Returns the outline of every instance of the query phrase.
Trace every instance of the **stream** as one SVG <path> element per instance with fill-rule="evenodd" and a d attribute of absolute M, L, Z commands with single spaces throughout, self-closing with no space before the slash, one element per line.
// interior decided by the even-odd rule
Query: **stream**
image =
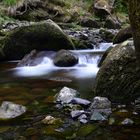
<path fill-rule="evenodd" d="M 17 67 L 18 61 L 13 61 L 0 63 L 0 102 L 5 101 L 9 101 L 26 106 L 28 110 L 24 115 L 11 121 L 0 121 L 0 140 L 64 140 L 74 140 L 72 139 L 79 140 L 127 140 L 129 139 L 134 140 L 138 140 L 140 137 L 140 119 L 139 115 L 134 112 L 133 106 L 123 106 L 120 108 L 115 106 L 113 109 L 113 112 L 108 122 L 90 122 L 86 124 L 82 124 L 76 120 L 74 120 L 70 117 L 68 109 L 64 110 L 56 108 L 54 101 L 54 96 L 65 86 L 72 88 L 76 90 L 80 93 L 80 97 L 92 101 L 94 95 L 93 90 L 93 86 L 95 81 L 96 75 L 99 69 L 97 66 L 103 53 L 108 47 L 112 46 L 112 43 L 101 43 L 98 49 L 76 50 L 72 50 L 79 58 L 78 64 L 72 67 L 60 67 L 54 66 L 52 61 L 52 57 L 56 52 L 46 52 L 46 56 L 43 57 L 43 61 L 36 66 Z M 62 119 L 62 123 L 57 123 L 53 125 L 45 125 L 39 122 L 47 115 L 50 115 Z M 131 126 L 122 126 L 121 123 L 125 118 L 131 118 L 136 123 Z M 112 125 L 111 121 L 115 118 L 116 122 Z M 120 109 L 123 110 L 121 113 Z"/>

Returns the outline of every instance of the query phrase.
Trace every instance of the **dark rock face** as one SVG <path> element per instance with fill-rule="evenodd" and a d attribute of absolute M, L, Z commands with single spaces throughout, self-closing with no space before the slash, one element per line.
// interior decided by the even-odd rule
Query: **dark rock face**
<path fill-rule="evenodd" d="M 2 50 L 5 56 L 6 61 L 7 60 L 11 60 L 20 59 L 28 53 L 34 49 L 41 51 L 42 50 L 52 50 L 69 49 L 73 49 L 74 46 L 72 42 L 68 36 L 63 32 L 59 26 L 52 21 L 50 20 L 48 20 L 43 22 L 34 24 L 32 25 L 23 27 L 16 29 L 8 34 L 4 39 L 3 42 L 4 43 L 3 46 Z"/>
<path fill-rule="evenodd" d="M 132 41 L 127 41 L 114 47 L 109 53 L 103 63 L 97 75 L 96 81 L 94 89 L 95 93 L 95 95 L 107 97 L 112 101 L 115 102 L 129 103 L 132 101 L 133 101 L 140 96 L 140 75 L 137 69 L 134 46 Z"/>
<path fill-rule="evenodd" d="M 113 44 L 117 44 L 122 42 L 132 37 L 132 31 L 130 26 L 128 27 L 127 27 L 123 29 L 121 29 L 115 37 L 113 41 Z"/>
<path fill-rule="evenodd" d="M 101 27 L 101 23 L 100 25 L 99 21 L 94 20 L 90 18 L 85 18 L 81 19 L 81 20 L 79 24 L 84 27 L 98 28 L 100 28 Z"/>
<path fill-rule="evenodd" d="M 108 54 L 111 50 L 113 47 L 109 47 L 103 54 L 98 64 L 98 67 L 101 67 L 104 61 Z"/>
<path fill-rule="evenodd" d="M 106 19 L 105 24 L 104 26 L 109 29 L 120 29 L 121 28 L 121 24 L 113 17 L 108 16 Z"/>
<path fill-rule="evenodd" d="M 101 18 L 106 18 L 107 15 L 110 15 L 111 11 L 111 6 L 109 4 L 108 0 L 95 0 L 93 6 L 93 10 L 95 15 Z"/>
<path fill-rule="evenodd" d="M 73 53 L 67 50 L 60 50 L 59 53 L 58 51 L 54 57 L 54 60 L 53 61 L 56 66 L 65 67 L 73 66 L 77 64 L 78 62 L 78 57 Z"/>

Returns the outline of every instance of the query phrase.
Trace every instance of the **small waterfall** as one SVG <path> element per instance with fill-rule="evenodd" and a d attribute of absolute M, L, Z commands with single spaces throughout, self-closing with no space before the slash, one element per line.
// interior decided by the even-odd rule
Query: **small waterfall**
<path fill-rule="evenodd" d="M 72 67 L 58 67 L 53 64 L 53 62 L 52 58 L 48 56 L 43 58 L 43 60 L 40 64 L 36 66 L 32 66 L 18 67 L 14 69 L 15 71 L 15 75 L 26 77 L 41 76 L 45 75 L 46 76 L 50 76 L 48 75 L 54 76 L 52 75 L 57 75 L 57 73 L 58 73 L 64 76 L 65 75 L 68 77 L 75 77 L 79 78 L 86 77 L 95 76 L 99 69 L 97 66 L 98 64 L 99 58 L 100 60 L 101 54 L 98 52 L 103 52 L 113 44 L 111 43 L 102 43 L 99 45 L 99 49 L 81 50 L 72 50 L 72 52 L 73 52 L 78 56 L 79 60 L 78 64 Z"/>

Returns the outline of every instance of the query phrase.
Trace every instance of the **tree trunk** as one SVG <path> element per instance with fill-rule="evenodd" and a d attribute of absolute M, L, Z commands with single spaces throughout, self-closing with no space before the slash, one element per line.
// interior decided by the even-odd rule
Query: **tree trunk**
<path fill-rule="evenodd" d="M 135 47 L 136 56 L 139 68 L 140 68 L 140 0 L 127 0 L 129 1 L 128 3 L 129 7 L 128 5 L 129 9 L 129 17 L 132 30 L 133 34 L 134 43 Z"/>

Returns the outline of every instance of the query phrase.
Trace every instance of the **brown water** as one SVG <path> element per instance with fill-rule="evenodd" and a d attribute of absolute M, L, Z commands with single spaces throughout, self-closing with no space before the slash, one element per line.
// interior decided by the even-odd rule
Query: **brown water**
<path fill-rule="evenodd" d="M 92 89 L 94 82 L 95 75 L 92 72 L 91 75 L 83 76 L 75 76 L 75 70 L 70 70 L 58 69 L 52 72 L 44 74 L 37 76 L 23 76 L 17 75 L 17 71 L 12 69 L 15 68 L 17 63 L 15 62 L 6 62 L 0 64 L 0 102 L 5 101 L 11 101 L 15 103 L 21 104 L 27 107 L 28 109 L 27 113 L 19 118 L 11 121 L 6 122 L 0 121 L 0 140 L 64 140 L 98 140 L 140 140 L 140 114 L 135 115 L 133 112 L 134 111 L 133 106 L 130 106 L 123 108 L 129 111 L 127 112 L 119 112 L 120 109 L 114 107 L 114 111 L 110 118 L 110 121 L 100 123 L 94 122 L 90 122 L 87 124 L 81 124 L 76 120 L 72 120 L 69 114 L 68 110 L 57 109 L 54 103 L 54 96 L 65 86 L 73 88 L 79 91 L 82 98 L 86 98 L 90 100 L 94 97 Z M 45 125 L 39 122 L 47 115 L 51 115 L 62 120 L 62 123 L 57 123 L 53 125 Z M 126 118 L 130 118 L 135 122 L 133 125 L 125 126 L 120 123 Z M 111 124 L 112 118 L 115 119 L 115 123 Z M 67 73 L 72 73 L 70 75 Z M 29 72 L 32 73 L 32 71 Z"/>

